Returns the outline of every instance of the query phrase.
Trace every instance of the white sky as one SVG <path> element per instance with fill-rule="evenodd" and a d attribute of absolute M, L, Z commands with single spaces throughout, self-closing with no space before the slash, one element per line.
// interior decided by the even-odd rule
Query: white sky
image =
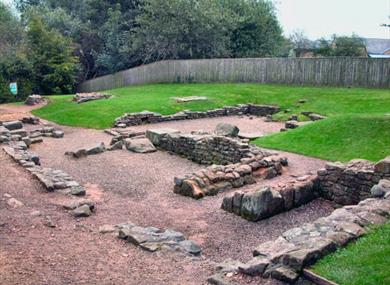
<path fill-rule="evenodd" d="M 295 30 L 300 30 L 311 39 L 316 39 L 322 37 L 328 37 L 333 34 L 344 35 L 351 35 L 353 32 L 362 37 L 377 38 L 390 38 L 390 29 L 381 27 L 380 24 L 389 22 L 388 17 L 390 14 L 390 0 L 273 0 L 278 10 L 278 17 L 287 36 Z"/>
<path fill-rule="evenodd" d="M 333 34 L 342 35 L 349 35 L 355 33 L 362 37 L 377 38 L 386 38 L 390 39 L 390 29 L 381 27 L 380 24 L 389 22 L 388 16 L 390 15 L 390 0 L 271 0 L 275 3 L 278 10 L 278 17 L 284 30 L 286 37 L 295 30 L 300 30 L 311 39 L 317 39 L 323 37 L 329 37 Z M 0 0 L 2 3 L 11 3 L 13 0 Z"/>

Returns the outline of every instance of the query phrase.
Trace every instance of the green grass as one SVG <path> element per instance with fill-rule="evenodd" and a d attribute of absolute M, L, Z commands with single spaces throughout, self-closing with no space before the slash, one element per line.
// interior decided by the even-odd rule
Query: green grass
<path fill-rule="evenodd" d="M 260 138 L 254 141 L 255 144 L 263 147 L 289 151 L 329 160 L 346 162 L 352 159 L 359 158 L 376 161 L 390 155 L 390 115 L 379 116 L 379 115 L 347 115 L 343 116 L 337 116 L 303 126 L 293 130 Z"/>
<path fill-rule="evenodd" d="M 322 259 L 313 267 L 313 271 L 322 276 L 341 285 L 386 285 L 390 284 L 390 221 L 387 224 L 373 229 L 365 236 L 359 239 L 354 243 L 345 248 L 339 250 L 333 254 L 329 255 Z"/>
<path fill-rule="evenodd" d="M 297 87 L 273 85 L 247 84 L 153 84 L 155 85 L 134 86 L 111 90 L 104 92 L 114 95 L 111 99 L 94 101 L 81 104 L 72 103 L 72 96 L 49 96 L 50 103 L 46 106 L 32 112 L 39 117 L 66 125 L 101 129 L 111 127 L 115 119 L 127 112 L 139 112 L 145 110 L 157 112 L 165 115 L 172 114 L 185 109 L 200 111 L 243 103 L 270 104 L 279 105 L 283 111 L 273 116 L 276 120 L 284 120 L 292 114 L 299 114 L 303 111 L 311 111 L 328 116 L 329 119 L 311 124 L 285 133 L 276 134 L 256 140 L 256 144 L 269 148 L 285 150 L 330 160 L 347 161 L 354 158 L 361 158 L 376 161 L 390 154 L 390 91 L 381 89 L 314 87 Z M 205 96 L 210 100 L 185 103 L 178 103 L 170 97 Z M 301 104 L 297 103 L 301 99 L 306 99 L 307 103 Z M 308 119 L 300 115 L 300 120 Z"/>
<path fill-rule="evenodd" d="M 283 110 L 290 109 L 291 112 L 278 114 L 274 118 L 285 119 L 289 114 L 304 111 L 314 111 L 329 116 L 344 114 L 382 114 L 390 111 L 390 94 L 389 90 L 365 89 L 331 88 L 297 87 L 251 84 L 154 84 L 156 85 L 134 86 L 112 90 L 105 92 L 114 95 L 113 99 L 94 101 L 78 105 L 71 101 L 72 96 L 50 96 L 50 105 L 33 112 L 36 115 L 60 124 L 100 129 L 110 127 L 115 119 L 126 112 L 137 112 L 145 110 L 159 112 L 163 114 L 171 114 L 186 109 L 201 111 L 224 106 L 243 103 L 276 104 L 281 106 Z M 171 97 L 180 96 L 195 96 L 207 96 L 210 100 L 177 104 Z M 300 99 L 307 99 L 308 103 L 302 104 L 296 103 Z"/>

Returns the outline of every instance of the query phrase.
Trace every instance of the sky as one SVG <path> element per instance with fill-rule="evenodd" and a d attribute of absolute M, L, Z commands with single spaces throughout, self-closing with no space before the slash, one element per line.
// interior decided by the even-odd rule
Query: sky
<path fill-rule="evenodd" d="M 381 27 L 380 24 L 389 22 L 388 16 L 390 16 L 390 0 L 271 0 L 275 3 L 277 10 L 277 14 L 283 28 L 286 36 L 297 30 L 303 31 L 306 36 L 312 40 L 324 37 L 329 37 L 334 34 L 341 35 L 349 35 L 355 33 L 362 37 L 373 38 L 385 38 L 390 39 L 390 29 Z M 5 3 L 11 3 L 13 0 L 0 0 Z"/>
<path fill-rule="evenodd" d="M 373 38 L 385 38 L 390 39 L 390 29 L 379 26 L 389 22 L 388 16 L 390 16 L 390 0 L 274 0 L 275 5 L 278 10 L 278 17 L 284 30 L 286 36 L 296 30 L 301 30 L 309 38 L 313 40 L 323 37 L 329 37 L 333 34 L 342 35 L 349 35 L 355 33 L 362 37 Z"/>

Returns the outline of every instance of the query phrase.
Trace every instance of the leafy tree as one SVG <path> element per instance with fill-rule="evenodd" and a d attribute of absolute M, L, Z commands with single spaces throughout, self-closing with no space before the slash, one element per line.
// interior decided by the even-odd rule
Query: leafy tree
<path fill-rule="evenodd" d="M 352 35 L 351 37 L 343 36 L 340 37 L 334 36 L 333 41 L 333 55 L 336 56 L 364 56 L 365 46 L 364 40 L 358 36 L 356 35 Z"/>
<path fill-rule="evenodd" d="M 34 92 L 48 94 L 71 93 L 77 82 L 78 62 L 77 57 L 72 55 L 72 48 L 70 40 L 44 25 L 41 18 L 33 14 L 29 20 L 27 36 L 29 49 L 28 54 L 30 60 L 34 71 Z"/>
<path fill-rule="evenodd" d="M 228 54 L 227 44 L 228 40 L 227 29 L 223 20 L 223 16 L 215 0 L 200 0 L 196 1 L 182 0 L 147 0 L 142 12 L 137 19 L 138 26 L 135 31 L 135 46 L 140 56 L 144 62 L 154 61 L 164 59 L 217 57 Z"/>
<path fill-rule="evenodd" d="M 286 44 L 282 35 L 282 30 L 275 14 L 275 9 L 271 2 L 255 0 L 240 1 L 232 0 L 221 2 L 229 8 L 233 18 L 233 26 L 230 32 L 232 57 L 262 57 L 278 55 L 282 50 L 283 44 Z"/>

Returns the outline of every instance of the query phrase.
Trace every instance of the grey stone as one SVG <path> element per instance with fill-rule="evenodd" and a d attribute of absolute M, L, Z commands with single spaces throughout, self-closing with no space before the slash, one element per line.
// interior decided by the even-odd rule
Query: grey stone
<path fill-rule="evenodd" d="M 153 145 L 158 146 L 160 145 L 162 138 L 168 135 L 174 134 L 178 134 L 181 133 L 177 130 L 168 128 L 163 128 L 159 129 L 155 129 L 147 130 L 146 133 L 146 137 L 150 140 Z"/>
<path fill-rule="evenodd" d="M 192 241 L 188 240 L 184 240 L 184 241 L 179 242 L 179 246 L 183 248 L 186 252 L 191 254 L 194 255 L 198 255 L 200 254 L 202 250 L 201 249 L 197 244 Z"/>
<path fill-rule="evenodd" d="M 217 135 L 228 136 L 236 137 L 239 133 L 240 130 L 239 129 L 237 126 L 226 123 L 219 123 L 216 128 L 215 131 L 215 132 Z"/>
<path fill-rule="evenodd" d="M 54 130 L 52 133 L 52 137 L 55 138 L 63 138 L 64 136 L 64 132 L 60 130 Z"/>
<path fill-rule="evenodd" d="M 84 196 L 86 195 L 86 191 L 85 188 L 80 185 L 76 186 L 71 187 L 70 194 L 76 196 Z"/>
<path fill-rule="evenodd" d="M 130 139 L 126 139 L 124 140 L 125 144 L 127 150 L 132 151 L 138 153 L 149 153 L 154 152 L 157 150 L 154 146 L 150 141 L 149 139 L 145 138 L 134 138 Z"/>
<path fill-rule="evenodd" d="M 287 121 L 285 124 L 285 128 L 288 129 L 294 129 L 299 127 L 298 121 L 294 120 L 289 120 L 291 121 Z"/>
<path fill-rule="evenodd" d="M 101 153 L 103 153 L 106 149 L 104 144 L 103 142 L 98 145 L 94 147 L 90 148 L 86 150 L 87 155 L 95 155 Z"/>
<path fill-rule="evenodd" d="M 74 209 L 72 213 L 74 217 L 89 217 L 92 213 L 90 207 L 87 205 L 84 205 L 80 206 L 75 209 Z"/>
<path fill-rule="evenodd" d="M 290 284 L 294 283 L 299 277 L 299 274 L 292 270 L 283 266 L 281 266 L 276 268 L 271 271 L 271 277 L 278 280 L 289 283 Z"/>
<path fill-rule="evenodd" d="M 247 275 L 256 276 L 261 276 L 269 264 L 269 260 L 267 258 L 261 257 L 254 257 L 254 258 L 250 260 L 250 261 L 243 265 L 239 266 L 239 271 Z"/>
<path fill-rule="evenodd" d="M 376 173 L 377 172 L 383 174 L 390 174 L 390 156 L 389 156 L 384 159 L 380 161 L 376 164 L 374 169 Z"/>
<path fill-rule="evenodd" d="M 251 221 L 257 221 L 271 216 L 275 214 L 283 211 L 284 206 L 284 202 L 282 197 L 280 193 L 268 187 L 265 187 L 253 193 L 248 194 L 244 194 L 242 201 L 241 212 L 241 216 Z"/>
<path fill-rule="evenodd" d="M 11 131 L 13 130 L 22 129 L 23 127 L 22 123 L 19 121 L 12 121 L 8 122 L 3 122 L 3 126 L 9 130 Z"/>

